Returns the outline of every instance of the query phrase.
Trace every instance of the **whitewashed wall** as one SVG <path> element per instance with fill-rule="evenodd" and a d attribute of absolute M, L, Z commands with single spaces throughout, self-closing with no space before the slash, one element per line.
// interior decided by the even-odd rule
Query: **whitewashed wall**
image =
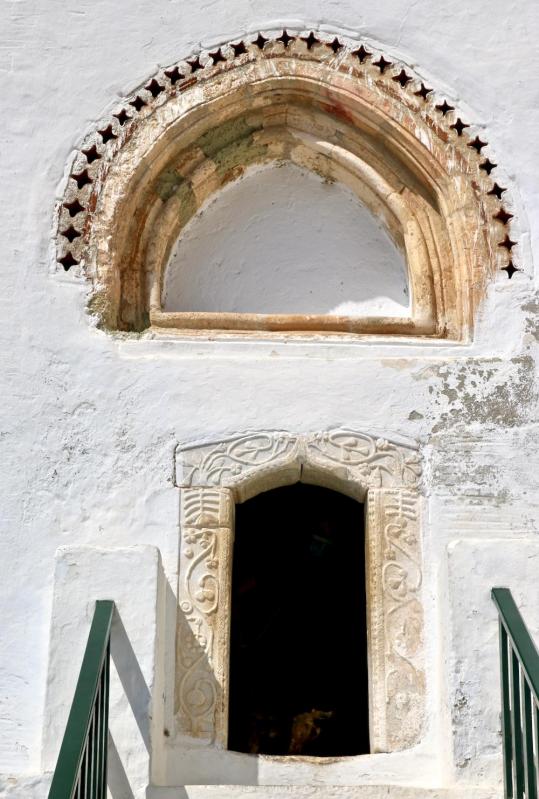
<path fill-rule="evenodd" d="M 349 189 L 289 164 L 278 164 L 268 168 L 255 167 L 210 200 L 194 217 L 179 237 L 167 268 L 164 292 L 164 309 L 170 311 L 212 311 L 258 313 L 313 313 L 358 316 L 407 316 L 411 311 L 405 259 L 380 223 Z"/>
<path fill-rule="evenodd" d="M 212 439 L 246 429 L 288 429 L 307 432 L 340 425 L 419 439 L 426 459 L 429 517 L 425 543 L 429 679 L 429 732 L 414 770 L 394 774 L 391 781 L 428 786 L 481 784 L 490 790 L 499 778 L 495 612 L 488 599 L 489 585 L 500 581 L 513 586 L 535 633 L 539 634 L 539 592 L 532 560 L 539 542 L 539 463 L 535 366 L 539 321 L 531 254 L 539 252 L 539 151 L 538 52 L 539 17 L 533 0 L 436 3 L 425 0 L 278 2 L 142 0 L 85 0 L 39 3 L 11 0 L 0 8 L 1 131 L 0 135 L 2 359 L 1 485 L 0 703 L 0 796 L 44 796 L 48 779 L 41 776 L 44 718 L 55 552 L 61 546 L 123 547 L 142 544 L 158 547 L 169 584 L 175 586 L 178 543 L 178 498 L 173 469 L 175 447 L 190 441 Z M 161 66 L 199 49 L 257 30 L 283 27 L 335 30 L 373 42 L 413 65 L 478 127 L 514 200 L 517 273 L 511 281 L 500 272 L 485 302 L 472 346 L 397 343 L 188 342 L 116 337 L 92 330 L 85 315 L 85 284 L 51 272 L 52 213 L 71 152 L 83 134 L 123 95 Z"/>

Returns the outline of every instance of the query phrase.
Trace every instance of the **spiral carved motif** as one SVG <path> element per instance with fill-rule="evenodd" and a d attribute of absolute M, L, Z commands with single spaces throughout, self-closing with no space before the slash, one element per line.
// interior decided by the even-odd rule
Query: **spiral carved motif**
<path fill-rule="evenodd" d="M 271 484 L 276 473 L 300 474 L 303 466 L 326 477 L 334 488 L 341 480 L 348 490 L 365 498 L 367 509 L 367 571 L 371 746 L 373 751 L 393 751 L 410 747 L 421 739 L 425 690 L 420 519 L 420 457 L 416 448 L 357 431 L 338 429 L 303 436 L 282 431 L 246 433 L 225 441 L 180 450 L 177 455 L 177 472 L 182 490 L 182 539 L 180 569 L 177 675 L 177 707 L 178 729 L 183 733 L 222 746 L 226 746 L 227 715 L 229 600 L 232 562 L 233 506 L 239 492 L 250 486 L 264 491 L 264 480 Z"/>

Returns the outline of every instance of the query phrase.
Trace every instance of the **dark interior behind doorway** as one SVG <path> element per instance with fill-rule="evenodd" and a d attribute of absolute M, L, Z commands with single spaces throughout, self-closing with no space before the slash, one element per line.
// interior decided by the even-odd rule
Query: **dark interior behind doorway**
<path fill-rule="evenodd" d="M 229 731 L 229 750 L 279 755 L 343 756 L 369 753 L 364 530 L 363 504 L 328 489 L 300 483 L 263 493 L 236 507 L 232 596 Z"/>

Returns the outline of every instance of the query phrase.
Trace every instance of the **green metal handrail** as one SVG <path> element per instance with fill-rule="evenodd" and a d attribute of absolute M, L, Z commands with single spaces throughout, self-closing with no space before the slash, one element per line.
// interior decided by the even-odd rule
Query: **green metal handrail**
<path fill-rule="evenodd" d="M 49 793 L 49 799 L 107 799 L 107 761 L 110 660 L 110 634 L 115 605 L 112 600 L 98 600 L 96 604 L 91 627 L 74 696 Z"/>
<path fill-rule="evenodd" d="M 504 776 L 505 799 L 537 799 L 539 790 L 539 654 L 508 588 L 492 588 L 492 598 L 499 612 L 500 652 Z"/>

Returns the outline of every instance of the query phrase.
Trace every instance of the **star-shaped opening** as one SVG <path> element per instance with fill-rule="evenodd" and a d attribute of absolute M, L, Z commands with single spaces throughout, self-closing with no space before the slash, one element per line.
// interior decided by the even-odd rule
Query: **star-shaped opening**
<path fill-rule="evenodd" d="M 398 83 L 404 88 L 411 80 L 412 82 L 412 77 L 407 74 L 404 69 L 401 69 L 400 73 L 391 79 Z"/>
<path fill-rule="evenodd" d="M 290 42 L 294 41 L 296 37 L 294 36 L 290 36 L 285 28 L 282 33 L 280 37 L 277 37 L 276 41 L 279 41 L 283 43 L 285 48 L 287 48 Z"/>
<path fill-rule="evenodd" d="M 366 50 L 362 43 L 362 45 L 351 53 L 359 59 L 360 63 L 364 63 L 366 59 L 372 57 L 372 53 Z"/>
<path fill-rule="evenodd" d="M 89 177 L 87 168 L 79 173 L 75 173 L 71 174 L 71 177 L 77 184 L 78 189 L 82 189 L 86 185 L 90 184 L 94 181 Z"/>
<path fill-rule="evenodd" d="M 511 279 L 516 272 L 521 271 L 520 269 L 516 268 L 511 260 L 504 268 L 503 266 L 501 271 L 506 271 L 508 278 Z"/>
<path fill-rule="evenodd" d="M 78 264 L 80 262 L 75 259 L 69 250 L 63 257 L 58 259 L 58 261 L 63 267 L 65 271 L 69 271 L 70 268 Z"/>
<path fill-rule="evenodd" d="M 381 73 L 382 75 L 388 67 L 392 66 L 392 62 L 386 60 L 382 55 L 378 61 L 373 62 L 373 64 L 379 68 Z"/>
<path fill-rule="evenodd" d="M 71 224 L 69 227 L 62 231 L 60 231 L 61 235 L 68 239 L 71 244 L 76 238 L 81 237 L 81 233 Z"/>
<path fill-rule="evenodd" d="M 454 110 L 454 107 L 450 106 L 444 98 L 444 102 L 435 106 L 436 110 L 440 112 L 443 116 L 446 116 L 449 112 Z"/>
<path fill-rule="evenodd" d="M 517 244 L 517 242 L 510 239 L 510 237 L 506 234 L 503 241 L 498 243 L 499 248 L 500 247 L 504 247 L 509 252 L 511 251 L 513 247 Z"/>
<path fill-rule="evenodd" d="M 90 164 L 102 157 L 98 151 L 95 143 L 93 146 L 87 149 L 83 149 L 82 152 L 85 156 L 87 158 L 87 162 Z"/>
<path fill-rule="evenodd" d="M 507 189 L 500 186 L 496 183 L 495 182 L 492 188 L 487 194 L 490 195 L 495 196 L 499 199 L 501 199 L 502 195 L 506 190 Z"/>
<path fill-rule="evenodd" d="M 315 44 L 319 44 L 321 42 L 320 41 L 314 34 L 312 30 L 307 37 L 300 37 L 302 41 L 306 42 L 307 48 L 309 51 Z"/>
<path fill-rule="evenodd" d="M 120 125 L 123 126 L 127 121 L 131 119 L 131 116 L 126 113 L 125 109 L 123 109 L 117 114 L 112 115 L 117 119 Z"/>
<path fill-rule="evenodd" d="M 165 76 L 169 79 L 172 85 L 175 85 L 178 81 L 183 80 L 185 76 L 180 71 L 177 65 L 170 70 L 167 70 L 164 72 Z"/>
<path fill-rule="evenodd" d="M 486 160 L 479 165 L 479 168 L 487 173 L 487 175 L 490 175 L 492 171 L 496 168 L 497 164 L 494 163 L 487 158 Z"/>
<path fill-rule="evenodd" d="M 481 152 L 482 148 L 484 148 L 487 144 L 487 142 L 483 142 L 477 135 L 474 140 L 468 143 L 468 147 L 475 149 L 478 154 Z"/>
<path fill-rule="evenodd" d="M 415 96 L 417 96 L 422 97 L 426 102 L 428 95 L 434 91 L 430 88 L 426 87 L 424 83 L 422 81 L 421 86 L 421 88 L 415 92 L 414 91 Z"/>
<path fill-rule="evenodd" d="M 344 46 L 338 39 L 336 36 L 330 43 L 326 43 L 326 44 L 333 52 L 335 54 L 341 50 Z"/>
<path fill-rule="evenodd" d="M 64 203 L 63 205 L 68 211 L 70 216 L 73 217 L 79 213 L 85 210 L 84 206 L 82 206 L 77 197 L 75 200 L 69 203 Z"/>
<path fill-rule="evenodd" d="M 258 37 L 254 40 L 253 44 L 256 44 L 260 50 L 264 49 L 265 44 L 270 40 L 265 37 L 259 31 Z"/>
<path fill-rule="evenodd" d="M 456 131 L 458 136 L 460 137 L 465 129 L 469 127 L 469 125 L 465 123 L 459 118 L 457 118 L 456 122 L 451 125 L 450 128 L 455 130 Z"/>
<path fill-rule="evenodd" d="M 103 143 L 107 143 L 109 141 L 117 138 L 116 134 L 114 134 L 111 123 L 107 127 L 102 130 L 98 130 L 99 135 L 102 137 Z"/>
<path fill-rule="evenodd" d="M 230 45 L 234 52 L 234 57 L 237 57 L 247 52 L 245 44 L 243 41 L 241 41 L 235 44 L 233 43 Z"/>
<path fill-rule="evenodd" d="M 140 96 L 136 96 L 135 100 L 131 101 L 129 104 L 135 108 L 138 113 L 145 105 L 146 107 L 146 103 Z"/>
<path fill-rule="evenodd" d="M 191 68 L 191 74 L 193 74 L 199 70 L 204 68 L 200 61 L 200 57 L 198 54 L 195 59 L 187 60 L 186 62 Z"/>
<path fill-rule="evenodd" d="M 219 48 L 215 51 L 209 53 L 210 58 L 212 59 L 213 65 L 215 65 L 220 62 L 226 62 L 226 59 L 222 52 L 221 48 Z"/>
<path fill-rule="evenodd" d="M 149 84 L 145 86 L 146 90 L 150 92 L 155 99 L 164 89 L 164 87 L 158 83 L 158 82 L 154 77 Z"/>
<path fill-rule="evenodd" d="M 512 219 L 514 215 L 508 212 L 504 208 L 500 208 L 498 212 L 492 217 L 499 221 L 504 225 L 508 223 L 510 219 Z"/>

